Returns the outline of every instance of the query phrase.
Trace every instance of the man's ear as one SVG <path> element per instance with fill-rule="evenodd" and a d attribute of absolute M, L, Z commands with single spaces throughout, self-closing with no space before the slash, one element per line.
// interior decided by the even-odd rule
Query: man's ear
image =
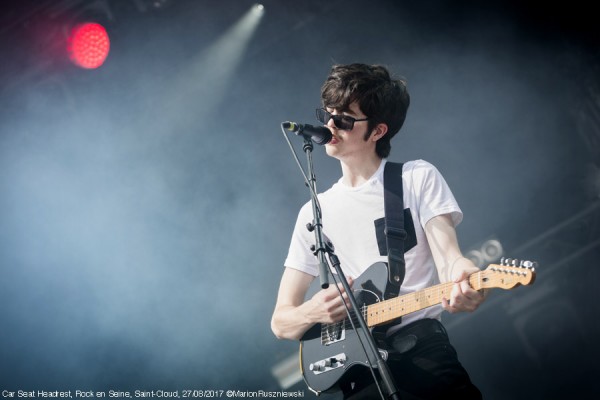
<path fill-rule="evenodd" d="M 387 134 L 388 130 L 388 126 L 384 123 L 380 123 L 374 127 L 371 133 L 370 139 L 374 141 L 376 141 L 380 139 Z"/>

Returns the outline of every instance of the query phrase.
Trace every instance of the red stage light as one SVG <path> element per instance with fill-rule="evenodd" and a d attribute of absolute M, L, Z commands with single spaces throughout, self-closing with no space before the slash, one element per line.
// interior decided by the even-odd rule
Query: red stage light
<path fill-rule="evenodd" d="M 71 32 L 68 39 L 68 50 L 70 59 L 77 65 L 83 68 L 92 69 L 100 67 L 104 62 L 109 53 L 110 43 L 108 35 L 104 27 L 97 23 L 83 23 L 74 27 Z"/>

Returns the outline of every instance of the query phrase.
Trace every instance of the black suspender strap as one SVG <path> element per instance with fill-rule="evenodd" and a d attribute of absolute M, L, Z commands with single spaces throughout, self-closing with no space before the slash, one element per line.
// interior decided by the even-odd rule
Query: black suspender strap
<path fill-rule="evenodd" d="M 398 290 L 404 280 L 405 272 L 405 262 L 404 258 L 405 242 L 407 235 L 404 223 L 404 212 L 402 174 L 403 163 L 386 162 L 384 169 L 384 190 L 385 232 L 388 254 L 388 274 L 389 283 Z"/>

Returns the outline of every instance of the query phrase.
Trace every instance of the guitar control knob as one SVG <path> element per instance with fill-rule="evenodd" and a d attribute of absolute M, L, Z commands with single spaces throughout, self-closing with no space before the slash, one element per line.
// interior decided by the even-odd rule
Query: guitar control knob
<path fill-rule="evenodd" d="M 315 363 L 311 363 L 309 366 L 309 369 L 314 372 L 319 372 L 324 371 L 327 366 L 328 368 L 331 364 L 330 360 L 322 360 Z"/>

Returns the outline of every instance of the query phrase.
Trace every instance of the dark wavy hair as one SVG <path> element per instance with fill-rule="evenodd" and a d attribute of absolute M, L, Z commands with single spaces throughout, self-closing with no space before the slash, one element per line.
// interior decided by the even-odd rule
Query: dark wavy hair
<path fill-rule="evenodd" d="M 410 101 L 405 81 L 400 79 L 392 79 L 386 67 L 379 65 L 370 65 L 355 63 L 347 65 L 334 65 L 321 89 L 321 97 L 323 106 L 335 109 L 341 112 L 349 111 L 349 107 L 353 102 L 357 102 L 361 110 L 368 118 L 368 130 L 365 136 L 365 141 L 369 137 L 374 127 L 380 123 L 385 123 L 388 127 L 388 132 L 376 144 L 376 153 L 381 158 L 387 157 L 391 149 L 390 141 L 402 126 L 405 120 Z"/>

